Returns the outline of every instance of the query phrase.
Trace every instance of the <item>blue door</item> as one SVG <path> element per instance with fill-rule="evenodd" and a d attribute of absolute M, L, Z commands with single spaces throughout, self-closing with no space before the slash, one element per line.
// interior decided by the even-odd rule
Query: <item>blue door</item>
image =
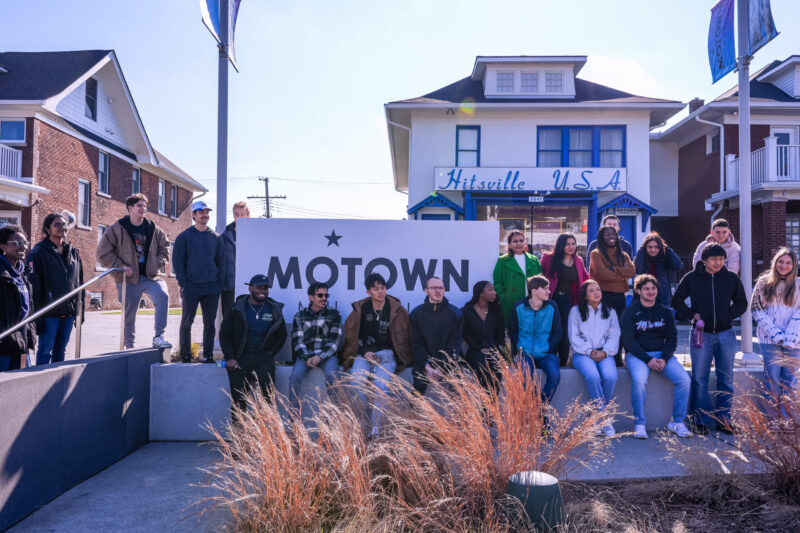
<path fill-rule="evenodd" d="M 630 216 L 620 216 L 620 233 L 631 245 L 635 255 L 637 251 L 636 234 L 635 227 L 636 229 L 636 217 Z"/>

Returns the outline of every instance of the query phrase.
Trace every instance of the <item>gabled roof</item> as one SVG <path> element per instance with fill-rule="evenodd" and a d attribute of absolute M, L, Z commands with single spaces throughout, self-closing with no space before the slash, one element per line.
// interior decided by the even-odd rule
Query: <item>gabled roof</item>
<path fill-rule="evenodd" d="M 764 81 L 757 81 L 762 74 L 767 73 L 786 62 L 792 59 L 792 55 L 786 61 L 774 61 L 750 76 L 750 95 L 751 102 L 798 102 L 798 99 L 794 98 L 771 83 Z M 736 85 L 720 96 L 713 100 L 713 102 L 723 102 L 738 103 L 738 85 Z"/>
<path fill-rule="evenodd" d="M 0 52 L 0 64 L 6 72 L 0 73 L 0 100 L 20 100 L 25 101 L 44 100 L 60 93 L 111 52 L 111 50 L 87 50 L 83 51 L 37 52 Z"/>

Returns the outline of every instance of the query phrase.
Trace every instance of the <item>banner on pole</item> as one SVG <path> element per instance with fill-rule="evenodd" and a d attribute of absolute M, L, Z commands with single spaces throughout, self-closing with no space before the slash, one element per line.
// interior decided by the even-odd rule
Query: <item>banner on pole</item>
<path fill-rule="evenodd" d="M 753 54 L 767 43 L 778 35 L 771 12 L 770 0 L 749 0 L 749 33 L 748 37 L 749 47 L 748 54 L 752 56 Z"/>
<path fill-rule="evenodd" d="M 446 298 L 459 308 L 471 298 L 473 285 L 480 280 L 490 280 L 498 257 L 499 222 L 467 221 L 412 221 L 313 219 L 239 219 L 237 226 L 237 242 L 235 291 L 237 295 L 249 293 L 245 284 L 254 274 L 265 274 L 271 283 L 269 296 L 284 304 L 284 316 L 289 325 L 299 307 L 309 305 L 307 290 L 312 282 L 326 282 L 330 288 L 329 305 L 338 309 L 345 320 L 353 302 L 367 297 L 364 281 L 366 275 L 376 271 L 386 279 L 388 292 L 412 310 L 424 301 L 423 282 L 433 274 L 443 279 L 446 290 Z"/>
<path fill-rule="evenodd" d="M 222 45 L 221 32 L 221 11 L 220 2 L 228 1 L 228 34 L 227 51 L 228 57 L 231 63 L 238 72 L 238 67 L 236 62 L 234 44 L 235 28 L 240 4 L 241 0 L 199 0 L 203 22 L 219 45 Z"/>
<path fill-rule="evenodd" d="M 712 78 L 714 83 L 736 68 L 734 37 L 734 0 L 720 0 L 712 9 L 708 37 L 708 52 Z"/>

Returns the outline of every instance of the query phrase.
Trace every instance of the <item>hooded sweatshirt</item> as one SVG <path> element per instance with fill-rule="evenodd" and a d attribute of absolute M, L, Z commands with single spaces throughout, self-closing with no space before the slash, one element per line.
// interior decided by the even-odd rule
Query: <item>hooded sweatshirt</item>
<path fill-rule="evenodd" d="M 738 275 L 740 270 L 740 246 L 735 242 L 732 232 L 727 239 L 720 245 L 725 249 L 727 256 L 725 263 L 726 268 L 733 273 Z M 702 261 L 701 257 L 703 248 L 708 244 L 715 243 L 712 235 L 708 235 L 705 240 L 699 244 L 694 255 L 693 262 L 695 266 Z"/>
<path fill-rule="evenodd" d="M 647 363 L 653 358 L 647 352 L 661 352 L 661 359 L 666 361 L 673 356 L 677 346 L 677 330 L 672 312 L 666 307 L 656 302 L 652 307 L 645 307 L 639 299 L 626 308 L 620 321 L 620 326 L 623 344 L 627 352 Z"/>
<path fill-rule="evenodd" d="M 738 276 L 724 267 L 714 275 L 710 274 L 705 270 L 705 265 L 701 262 L 696 265 L 694 271 L 688 273 L 683 277 L 676 290 L 671 302 L 676 311 L 676 319 L 681 320 L 691 320 L 695 314 L 699 314 L 704 323 L 704 332 L 717 333 L 725 331 L 732 327 L 732 322 L 746 311 L 748 304 L 742 283 Z M 686 305 L 685 300 L 691 297 L 691 307 Z"/>

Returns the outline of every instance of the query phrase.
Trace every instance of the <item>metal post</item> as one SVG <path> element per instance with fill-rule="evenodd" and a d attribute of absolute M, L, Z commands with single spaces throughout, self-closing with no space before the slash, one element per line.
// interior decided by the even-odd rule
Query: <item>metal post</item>
<path fill-rule="evenodd" d="M 75 349 L 75 359 L 80 359 L 81 355 L 82 326 L 83 321 L 85 300 L 81 298 L 82 294 L 79 294 L 79 300 L 78 311 L 76 319 L 77 321 L 76 326 Z"/>
<path fill-rule="evenodd" d="M 123 272 L 122 290 L 121 288 L 122 296 L 121 303 L 122 307 L 121 314 L 120 333 L 120 337 L 119 350 L 122 351 L 124 350 L 124 337 L 125 315 L 127 295 L 127 277 L 124 271 Z"/>
<path fill-rule="evenodd" d="M 227 188 L 227 169 L 228 105 L 228 60 L 229 0 L 221 0 L 219 4 L 220 8 L 220 37 L 218 75 L 218 134 L 217 157 L 217 222 L 216 229 L 219 234 L 225 231 L 226 223 Z"/>
<path fill-rule="evenodd" d="M 749 54 L 749 2 L 745 0 L 737 0 L 738 28 L 738 92 L 739 114 L 739 179 L 740 243 L 741 249 L 740 276 L 748 301 L 750 300 L 752 291 L 752 247 L 751 224 L 751 151 L 749 65 L 751 58 Z M 752 334 L 752 314 L 749 308 L 741 317 L 741 348 L 744 358 L 753 353 Z"/>

